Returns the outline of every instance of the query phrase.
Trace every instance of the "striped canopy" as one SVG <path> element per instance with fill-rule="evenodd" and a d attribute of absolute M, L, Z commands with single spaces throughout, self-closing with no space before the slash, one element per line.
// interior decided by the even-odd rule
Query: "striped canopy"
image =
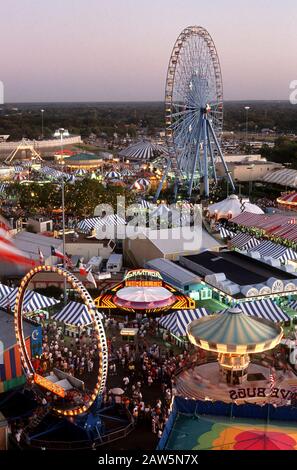
<path fill-rule="evenodd" d="M 25 294 L 23 305 L 23 311 L 25 312 L 34 311 L 40 309 L 48 308 L 60 302 L 53 298 L 45 296 L 30 290 L 27 290 Z M 0 302 L 0 308 L 5 308 L 9 307 L 13 312 L 15 307 L 15 302 L 18 290 L 18 288 L 10 290 L 9 294 L 2 298 Z"/>
<path fill-rule="evenodd" d="M 117 179 L 121 178 L 121 176 L 120 172 L 116 171 L 112 171 L 108 172 L 105 176 L 106 178 L 111 179 Z"/>
<path fill-rule="evenodd" d="M 123 169 L 121 172 L 121 176 L 124 177 L 130 177 L 134 175 L 134 172 L 131 170 L 127 168 Z"/>
<path fill-rule="evenodd" d="M 146 179 L 144 178 L 140 178 L 136 180 L 131 187 L 131 189 L 135 189 L 139 191 L 145 191 L 150 186 L 150 182 Z"/>
<path fill-rule="evenodd" d="M 14 166 L 14 172 L 17 173 L 21 172 L 25 169 L 21 166 L 19 165 L 15 165 L 17 166 Z"/>
<path fill-rule="evenodd" d="M 125 222 L 126 223 L 124 219 L 115 214 L 116 215 L 110 215 L 103 217 L 105 218 L 98 217 L 88 218 L 83 220 L 78 223 L 78 229 L 83 232 L 89 232 L 94 229 L 96 230 L 97 229 L 106 226 L 110 226 L 125 225 Z"/>
<path fill-rule="evenodd" d="M 14 289 L 10 287 L 3 284 L 0 284 L 0 300 L 1 300 L 9 295 L 13 290 Z"/>
<path fill-rule="evenodd" d="M 274 322 L 278 322 L 290 320 L 290 317 L 271 299 L 264 299 L 262 300 L 240 303 L 240 307 L 243 311 L 245 313 L 250 316 L 255 316 L 259 318 L 263 318 Z"/>
<path fill-rule="evenodd" d="M 272 242 L 268 240 L 265 240 L 250 250 L 252 252 L 256 251 L 260 253 L 261 257 L 270 257 L 275 259 L 279 259 L 282 263 L 288 260 L 293 260 L 297 259 L 297 253 L 293 250 L 282 245 L 277 244 Z"/>
<path fill-rule="evenodd" d="M 0 194 L 5 194 L 6 192 L 6 190 L 8 186 L 6 183 L 1 183 L 0 186 Z"/>
<path fill-rule="evenodd" d="M 167 316 L 163 317 L 159 320 L 159 324 L 164 328 L 168 330 L 177 336 L 186 336 L 186 331 L 187 325 L 191 323 L 192 321 L 202 317 L 209 315 L 205 308 L 199 308 L 192 310 L 180 310 L 173 313 Z"/>
<path fill-rule="evenodd" d="M 248 227 L 253 227 L 265 230 L 274 233 L 276 229 L 285 225 L 290 224 L 294 224 L 297 220 L 296 215 L 287 216 L 280 214 L 274 214 L 270 215 L 266 214 L 255 214 L 247 212 L 244 212 L 231 219 L 232 223 Z"/>
<path fill-rule="evenodd" d="M 92 320 L 87 308 L 84 304 L 72 301 L 71 301 L 58 313 L 54 316 L 55 320 L 68 324 L 78 326 L 82 326 L 91 324 Z"/>
<path fill-rule="evenodd" d="M 264 299 L 258 300 L 238 303 L 237 305 L 246 315 L 266 319 L 272 321 L 276 323 L 290 320 L 290 317 L 271 299 Z M 229 309 L 225 309 L 218 313 L 224 313 Z"/>
<path fill-rule="evenodd" d="M 297 170 L 291 169 L 280 169 L 280 170 L 269 172 L 264 176 L 263 181 L 266 182 L 273 183 L 288 187 L 297 188 Z"/>
<path fill-rule="evenodd" d="M 250 236 L 249 234 L 243 233 L 238 233 L 233 237 L 231 241 L 231 245 L 236 248 L 243 250 L 248 250 L 260 244 L 260 241 L 254 237 Z"/>
<path fill-rule="evenodd" d="M 142 141 L 144 142 L 139 142 L 128 147 L 119 152 L 119 155 L 128 158 L 132 160 L 142 160 L 146 161 L 161 155 L 162 153 L 166 153 L 165 147 L 151 143 L 152 142 Z"/>
<path fill-rule="evenodd" d="M 69 178 L 70 176 L 70 175 L 66 173 L 51 167 L 46 166 L 42 166 L 38 171 L 44 175 L 45 176 L 51 179 L 58 179 L 63 177 L 65 178 Z"/>
<path fill-rule="evenodd" d="M 224 239 L 228 237 L 232 237 L 231 238 L 235 236 L 235 233 L 232 231 L 226 228 L 221 226 L 219 229 L 220 231 L 220 236 L 223 240 Z"/>
<path fill-rule="evenodd" d="M 289 302 L 287 306 L 293 310 L 296 310 L 297 312 L 297 300 L 293 300 Z"/>
<path fill-rule="evenodd" d="M 87 174 L 87 170 L 82 168 L 78 168 L 80 169 L 75 170 L 74 174 L 77 176 L 83 176 Z"/>

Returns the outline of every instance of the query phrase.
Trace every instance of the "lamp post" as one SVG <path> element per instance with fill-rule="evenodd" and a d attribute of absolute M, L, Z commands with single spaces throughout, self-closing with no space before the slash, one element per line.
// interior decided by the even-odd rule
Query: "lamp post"
<path fill-rule="evenodd" d="M 44 111 L 46 110 L 42 109 L 40 110 L 41 114 L 41 128 L 42 132 L 41 133 L 41 137 L 43 140 L 44 136 Z"/>
<path fill-rule="evenodd" d="M 250 109 L 250 107 L 249 106 L 245 106 L 244 108 L 246 112 L 246 145 L 248 142 L 248 113 Z"/>
<path fill-rule="evenodd" d="M 66 254 L 65 247 L 65 188 L 64 175 L 62 178 L 61 188 L 62 192 L 62 232 L 63 254 L 63 268 L 67 267 L 66 266 L 65 259 Z M 61 155 L 63 158 L 63 139 L 65 136 L 69 136 L 69 131 L 63 128 L 60 128 L 55 131 L 54 136 L 55 137 L 60 138 L 60 143 Z M 66 305 L 67 299 L 67 285 L 66 278 L 64 278 L 64 302 Z M 62 158 L 62 164 L 64 167 L 64 161 Z"/>

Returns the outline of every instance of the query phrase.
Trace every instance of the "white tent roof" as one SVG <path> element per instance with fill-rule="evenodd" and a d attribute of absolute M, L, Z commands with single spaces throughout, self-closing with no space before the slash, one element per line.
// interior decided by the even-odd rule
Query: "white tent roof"
<path fill-rule="evenodd" d="M 249 202 L 243 202 L 239 199 L 237 195 L 233 194 L 225 199 L 214 204 L 208 205 L 208 209 L 211 216 L 217 214 L 218 217 L 227 216 L 225 215 L 232 214 L 233 217 L 245 211 L 257 214 L 262 214 L 264 213 L 260 207 Z"/>

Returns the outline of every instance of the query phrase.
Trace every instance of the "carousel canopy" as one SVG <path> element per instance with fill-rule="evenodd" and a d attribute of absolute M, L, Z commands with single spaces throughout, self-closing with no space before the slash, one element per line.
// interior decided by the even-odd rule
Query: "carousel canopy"
<path fill-rule="evenodd" d="M 187 327 L 191 322 L 204 316 L 208 316 L 208 312 L 203 308 L 199 308 L 191 310 L 182 310 L 176 311 L 169 315 L 159 319 L 159 324 L 164 328 L 168 330 L 173 334 L 181 337 L 187 335 L 186 331 Z"/>
<path fill-rule="evenodd" d="M 261 208 L 256 205 L 252 204 L 249 202 L 243 202 L 239 199 L 237 195 L 233 194 L 225 199 L 214 204 L 208 205 L 208 210 L 211 216 L 215 216 L 215 215 L 219 218 L 225 218 L 230 214 L 234 217 L 244 212 L 248 212 L 256 214 L 262 214 L 264 213 Z"/>
<path fill-rule="evenodd" d="M 176 299 L 174 295 L 167 289 L 163 287 L 124 287 L 118 291 L 114 299 L 114 303 L 119 306 L 126 308 L 139 309 L 141 310 L 146 309 L 150 309 L 159 308 L 163 307 L 168 306 L 174 303 Z"/>
<path fill-rule="evenodd" d="M 270 321 L 248 316 L 239 308 L 230 309 L 223 313 L 201 318 L 192 322 L 187 329 L 188 335 L 191 342 L 200 348 L 221 353 L 226 353 L 243 354 L 256 352 L 260 352 L 274 348 L 280 342 L 283 333 L 282 328 Z"/>
<path fill-rule="evenodd" d="M 139 142 L 128 147 L 119 152 L 119 156 L 124 157 L 128 159 L 134 160 L 147 161 L 157 157 L 166 152 L 165 147 L 146 141 L 142 141 L 144 142 Z"/>
<path fill-rule="evenodd" d="M 288 205 L 288 206 L 292 205 L 293 206 L 297 205 L 297 193 L 295 192 L 287 194 L 286 194 L 278 198 L 277 201 L 280 204 Z"/>

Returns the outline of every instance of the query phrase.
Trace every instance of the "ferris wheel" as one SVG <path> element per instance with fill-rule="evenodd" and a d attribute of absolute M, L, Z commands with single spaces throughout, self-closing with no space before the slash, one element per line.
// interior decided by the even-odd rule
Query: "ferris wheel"
<path fill-rule="evenodd" d="M 194 187 L 200 187 L 201 192 L 207 197 L 209 196 L 209 180 L 217 180 L 215 165 L 217 158 L 221 159 L 227 176 L 234 191 L 233 182 L 224 159 L 220 145 L 223 121 L 223 89 L 221 71 L 218 55 L 212 38 L 204 28 L 197 26 L 192 26 L 184 29 L 175 42 L 169 62 L 167 74 L 165 96 L 165 111 L 166 133 L 169 154 L 168 165 L 168 170 L 185 182 L 188 188 L 188 193 L 190 197 Z"/>

